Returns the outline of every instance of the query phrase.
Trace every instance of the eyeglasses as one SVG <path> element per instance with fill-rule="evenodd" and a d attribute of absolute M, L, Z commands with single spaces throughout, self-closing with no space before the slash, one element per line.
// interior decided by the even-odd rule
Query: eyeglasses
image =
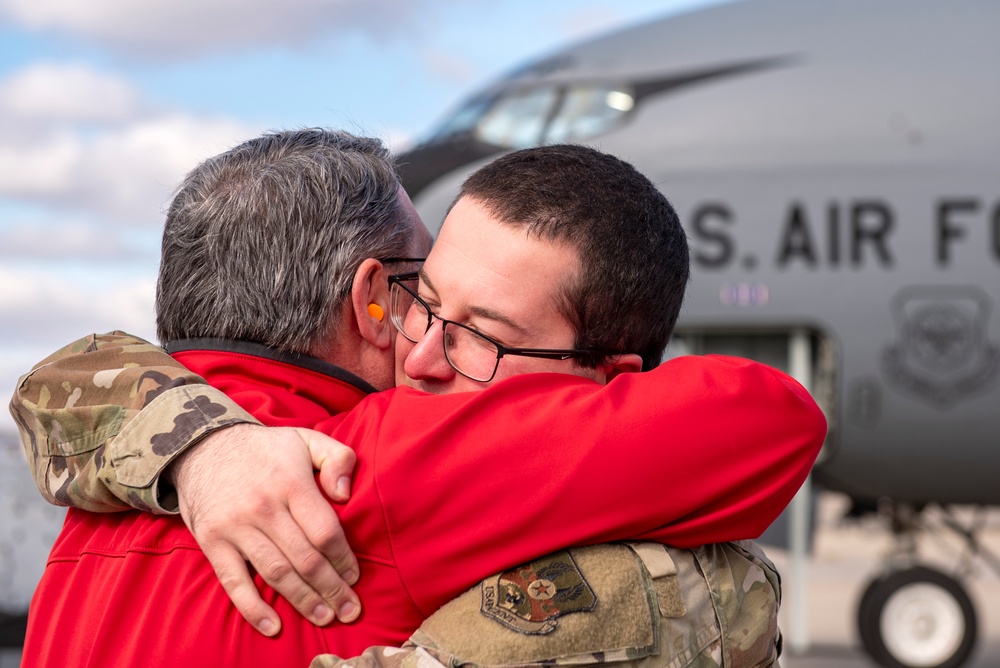
<path fill-rule="evenodd" d="M 501 358 L 508 355 L 557 360 L 564 360 L 576 357 L 613 354 L 609 351 L 598 350 L 514 348 L 508 347 L 464 324 L 442 318 L 431 311 L 430 307 L 408 284 L 415 285 L 419 278 L 418 272 L 390 276 L 390 318 L 397 329 L 409 342 L 418 343 L 430 329 L 435 318 L 441 322 L 443 346 L 446 360 L 455 371 L 476 382 L 489 382 L 494 378 Z"/>
<path fill-rule="evenodd" d="M 388 258 L 378 258 L 378 261 L 383 264 L 396 263 L 412 262 L 413 263 L 423 263 L 427 258 L 419 258 L 397 257 L 390 257 Z"/>

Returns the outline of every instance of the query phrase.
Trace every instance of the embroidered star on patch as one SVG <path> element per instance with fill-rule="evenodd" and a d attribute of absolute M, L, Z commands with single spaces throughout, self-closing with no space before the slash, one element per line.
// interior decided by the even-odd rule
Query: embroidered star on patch
<path fill-rule="evenodd" d="M 503 573 L 482 583 L 482 613 L 509 628 L 523 634 L 540 635 L 551 633 L 558 627 L 557 617 L 567 614 L 593 610 L 598 602 L 596 595 L 587 582 L 571 555 L 565 551 L 560 551 Z"/>

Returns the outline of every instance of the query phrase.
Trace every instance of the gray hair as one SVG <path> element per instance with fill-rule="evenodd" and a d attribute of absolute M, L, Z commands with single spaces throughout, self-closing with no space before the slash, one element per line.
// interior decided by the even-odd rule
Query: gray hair
<path fill-rule="evenodd" d="M 206 337 L 254 341 L 285 352 L 311 353 L 336 326 L 341 302 L 349 295 L 355 271 L 365 259 L 406 255 L 414 232 L 399 202 L 399 181 L 388 151 L 381 141 L 323 128 L 268 133 L 199 164 L 183 181 L 167 212 L 156 300 L 158 338 L 163 342 Z"/>

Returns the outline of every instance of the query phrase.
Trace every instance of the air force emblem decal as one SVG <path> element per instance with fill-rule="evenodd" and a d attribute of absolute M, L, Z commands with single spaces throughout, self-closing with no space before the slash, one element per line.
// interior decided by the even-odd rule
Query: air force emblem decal
<path fill-rule="evenodd" d="M 893 302 L 893 314 L 897 324 L 899 339 L 885 350 L 883 357 L 883 371 L 887 379 L 896 389 L 943 409 L 948 408 L 967 396 L 985 389 L 995 381 L 1000 370 L 1000 345 L 988 339 L 987 325 L 989 321 L 990 299 L 985 292 L 976 286 L 957 287 L 909 288 L 901 292 Z"/>
<path fill-rule="evenodd" d="M 513 630 L 528 635 L 541 635 L 550 633 L 558 627 L 557 618 L 566 614 L 593 610 L 597 603 L 597 597 L 585 579 L 571 555 L 565 551 L 560 551 L 503 573 L 482 583 L 482 613 Z"/>

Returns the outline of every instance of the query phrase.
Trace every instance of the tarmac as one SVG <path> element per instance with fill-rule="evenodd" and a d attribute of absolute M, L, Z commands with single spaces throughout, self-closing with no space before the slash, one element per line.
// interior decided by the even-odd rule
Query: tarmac
<path fill-rule="evenodd" d="M 879 668 L 863 649 L 856 628 L 856 606 L 866 585 L 879 571 L 883 557 L 891 551 L 893 540 L 878 518 L 849 521 L 842 520 L 848 501 L 845 497 L 828 493 L 819 495 L 813 549 L 808 561 L 805 617 L 809 647 L 800 653 L 792 652 L 788 642 L 792 611 L 793 587 L 788 551 L 767 547 L 767 552 L 783 575 L 784 598 L 779 622 L 786 639 L 785 651 L 780 664 L 785 668 Z M 978 640 L 972 656 L 962 668 L 997 668 L 1000 664 L 1000 575 L 980 559 L 971 561 L 973 572 L 966 585 L 978 617 Z M 931 531 L 918 540 L 924 563 L 952 573 L 961 560 L 962 544 L 952 536 Z M 983 528 L 978 538 L 994 554 L 1000 556 L 1000 509 L 991 509 L 984 516 Z M 14 650 L 0 650 L 0 668 L 19 668 L 20 651 Z M 962 522 L 972 522 L 973 509 L 962 508 L 957 512 Z"/>

